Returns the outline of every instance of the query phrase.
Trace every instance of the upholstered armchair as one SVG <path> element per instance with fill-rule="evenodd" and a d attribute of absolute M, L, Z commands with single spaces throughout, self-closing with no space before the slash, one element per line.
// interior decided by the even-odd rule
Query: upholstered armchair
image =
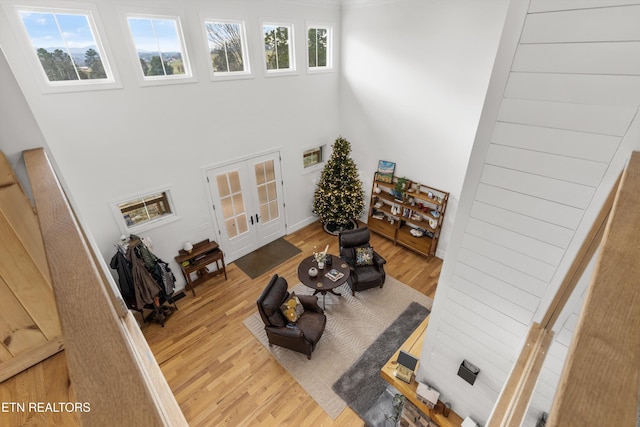
<path fill-rule="evenodd" d="M 278 345 L 307 355 L 309 360 L 324 331 L 326 323 L 326 317 L 323 310 L 318 304 L 317 296 L 307 295 L 296 295 L 287 291 L 288 286 L 286 280 L 276 274 L 271 279 L 269 283 L 260 296 L 257 301 L 258 310 L 265 325 L 265 331 L 270 345 Z"/>
<path fill-rule="evenodd" d="M 352 295 L 359 291 L 378 286 L 382 288 L 386 277 L 384 266 L 386 260 L 376 253 L 370 245 L 370 233 L 367 227 L 361 227 L 356 229 L 344 231 L 339 234 L 340 256 L 350 265 L 350 275 L 348 281 L 352 291 Z"/>

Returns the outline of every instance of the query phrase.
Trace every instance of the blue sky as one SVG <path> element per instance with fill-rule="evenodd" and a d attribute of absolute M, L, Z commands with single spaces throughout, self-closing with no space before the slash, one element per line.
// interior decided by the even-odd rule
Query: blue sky
<path fill-rule="evenodd" d="M 66 42 L 66 46 L 70 48 L 82 48 L 96 45 L 86 16 L 82 15 L 57 14 L 57 24 L 54 14 L 49 13 L 29 12 L 21 11 L 20 15 L 34 47 L 39 48 L 64 47 Z"/>
<path fill-rule="evenodd" d="M 170 52 L 181 51 L 176 25 L 176 21 L 169 19 L 128 18 L 128 21 L 130 30 L 136 46 L 137 50 L 160 52 Z"/>
<path fill-rule="evenodd" d="M 41 12 L 20 11 L 20 16 L 28 33 L 33 46 L 37 49 L 42 48 L 63 47 L 76 48 L 95 47 L 96 43 L 87 18 L 85 15 L 41 13 Z M 159 51 L 166 52 L 181 51 L 175 20 L 166 19 L 128 18 L 128 22 L 137 50 L 157 52 Z"/>

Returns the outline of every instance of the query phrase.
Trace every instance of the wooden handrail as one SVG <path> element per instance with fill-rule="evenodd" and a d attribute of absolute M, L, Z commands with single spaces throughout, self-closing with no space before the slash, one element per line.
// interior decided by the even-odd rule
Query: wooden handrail
<path fill-rule="evenodd" d="M 487 427 L 519 427 L 525 417 L 527 408 L 534 390 L 537 379 L 548 349 L 552 341 L 554 325 L 585 270 L 601 243 L 614 206 L 616 195 L 620 192 L 621 174 L 610 192 L 593 224 L 540 324 L 536 323 L 532 324 L 523 348 L 493 410 L 488 423 Z"/>
<path fill-rule="evenodd" d="M 572 341 L 547 425 L 552 426 L 595 426 L 612 425 L 610 420 L 615 419 L 615 426 L 632 427 L 637 426 L 638 406 L 638 387 L 640 380 L 640 265 L 637 252 L 640 247 L 640 152 L 633 152 L 625 170 L 604 235 L 599 256 Z"/>
<path fill-rule="evenodd" d="M 65 342 L 65 351 L 75 395 L 78 401 L 89 405 L 90 410 L 78 414 L 83 425 L 94 426 L 134 425 L 145 426 L 188 426 L 186 421 L 132 314 L 128 313 L 124 318 L 119 316 L 110 300 L 102 271 L 96 263 L 97 259 L 81 228 L 43 149 L 24 151 L 24 156 L 39 219 L 55 297 Z"/>

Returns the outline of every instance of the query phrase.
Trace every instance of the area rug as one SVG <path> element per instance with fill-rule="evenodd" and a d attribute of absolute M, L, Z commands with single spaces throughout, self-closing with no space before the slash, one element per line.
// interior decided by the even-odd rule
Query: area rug
<path fill-rule="evenodd" d="M 365 421 L 367 413 L 384 393 L 388 384 L 380 375 L 381 368 L 394 354 L 402 344 L 429 314 L 429 309 L 413 301 L 407 308 L 375 341 L 341 377 L 331 388 Z"/>
<path fill-rule="evenodd" d="M 235 265 L 252 279 L 254 279 L 302 251 L 282 237 L 234 261 Z"/>
<path fill-rule="evenodd" d="M 333 420 L 347 407 L 347 403 L 332 390 L 332 386 L 396 319 L 415 301 L 430 310 L 434 301 L 414 289 L 387 275 L 384 287 L 371 289 L 351 295 L 350 289 L 346 284 L 336 289 L 342 296 L 327 295 L 325 299 L 327 320 L 325 331 L 309 361 L 305 355 L 277 346 L 268 346 L 264 325 L 257 311 L 243 322 L 252 333 L 272 354 L 276 359 L 311 396 Z M 312 290 L 301 284 L 289 289 L 301 294 L 313 294 Z M 416 328 L 407 328 L 408 335 Z"/>

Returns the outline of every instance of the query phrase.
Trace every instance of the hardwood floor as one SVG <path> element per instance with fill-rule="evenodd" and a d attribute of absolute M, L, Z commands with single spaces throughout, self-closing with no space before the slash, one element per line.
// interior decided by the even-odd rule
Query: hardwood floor
<path fill-rule="evenodd" d="M 314 246 L 322 248 L 329 244 L 329 253 L 338 254 L 337 238 L 324 232 L 317 222 L 285 237 L 288 241 L 300 248 L 303 252 L 252 281 L 232 263 L 227 268 L 228 281 L 219 276 L 197 288 L 195 298 L 190 292 L 178 302 L 179 309 L 167 322 L 164 328 L 156 324 L 145 324 L 142 328 L 149 344 L 190 426 L 286 425 L 297 426 L 359 426 L 364 422 L 348 407 L 334 422 L 253 336 L 241 322 L 256 310 L 255 301 L 274 273 L 284 276 L 291 287 L 298 283 L 296 274 L 298 262 L 312 253 Z M 69 384 L 63 352 L 0 385 L 0 397 L 4 402 L 21 401 L 73 401 L 73 393 Z M 373 234 L 371 245 L 387 259 L 386 273 L 433 298 L 442 263 L 437 257 L 427 259 Z M 25 415 L 0 413 L 0 426 L 6 421 L 17 422 L 5 425 L 23 425 L 30 422 L 52 425 L 78 425 L 77 417 L 54 414 L 44 421 L 32 415 L 32 421 Z M 16 418 L 8 420 L 7 414 Z"/>

